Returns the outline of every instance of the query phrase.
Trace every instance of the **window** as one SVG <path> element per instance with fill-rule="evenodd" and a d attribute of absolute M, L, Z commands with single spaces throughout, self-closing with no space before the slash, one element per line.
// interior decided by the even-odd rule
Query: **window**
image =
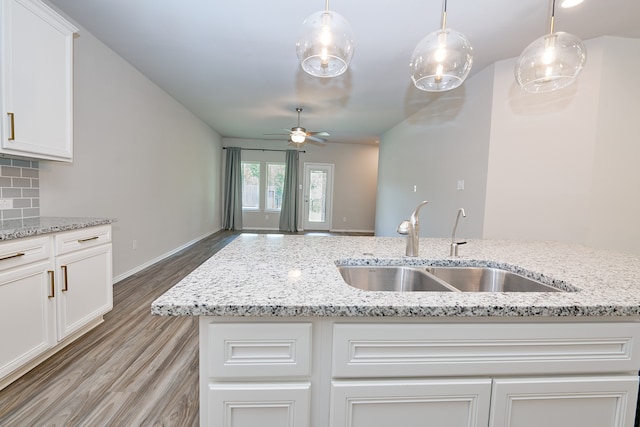
<path fill-rule="evenodd" d="M 280 211 L 281 209 L 284 184 L 285 170 L 285 163 L 266 162 L 248 161 L 241 162 L 242 170 L 242 209 L 250 210 Z M 261 200 L 261 195 L 264 193 L 264 203 Z"/>
<path fill-rule="evenodd" d="M 242 170 L 242 205 L 243 209 L 247 209 L 258 210 L 260 207 L 260 162 L 241 162 Z"/>
<path fill-rule="evenodd" d="M 274 210 L 279 211 L 281 209 L 285 172 L 285 163 L 267 163 L 267 179 L 265 203 L 265 210 Z"/>

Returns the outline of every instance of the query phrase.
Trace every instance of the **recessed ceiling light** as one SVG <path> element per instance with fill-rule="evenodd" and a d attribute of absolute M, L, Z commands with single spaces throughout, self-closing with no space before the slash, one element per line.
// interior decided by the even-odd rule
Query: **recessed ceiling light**
<path fill-rule="evenodd" d="M 561 0 L 560 6 L 563 8 L 570 8 L 578 5 L 582 3 L 585 0 L 563 0 L 562 2 Z"/>

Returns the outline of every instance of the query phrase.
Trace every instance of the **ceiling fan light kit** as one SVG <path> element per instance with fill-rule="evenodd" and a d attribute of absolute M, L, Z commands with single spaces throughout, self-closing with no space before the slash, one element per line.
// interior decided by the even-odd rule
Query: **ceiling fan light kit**
<path fill-rule="evenodd" d="M 554 32 L 555 8 L 555 0 L 551 0 L 550 33 L 536 40 L 526 47 L 517 60 L 514 72 L 517 83 L 526 91 L 536 93 L 559 90 L 572 84 L 586 63 L 586 49 L 582 41 L 576 36 L 563 32 Z"/>
<path fill-rule="evenodd" d="M 468 39 L 465 35 L 454 30 L 446 28 L 447 0 L 443 0 L 442 28 L 429 34 L 419 42 L 413 52 L 410 63 L 411 78 L 416 88 L 424 91 L 433 92 L 447 91 L 459 87 L 468 76 L 473 64 L 473 49 Z"/>
<path fill-rule="evenodd" d="M 328 78 L 339 76 L 347 71 L 354 52 L 354 42 L 353 33 L 350 25 L 344 17 L 337 13 L 329 10 L 329 0 L 325 1 L 325 9 L 309 16 L 303 23 L 303 34 L 298 40 L 296 46 L 297 53 L 302 69 L 309 74 L 317 77 Z"/>

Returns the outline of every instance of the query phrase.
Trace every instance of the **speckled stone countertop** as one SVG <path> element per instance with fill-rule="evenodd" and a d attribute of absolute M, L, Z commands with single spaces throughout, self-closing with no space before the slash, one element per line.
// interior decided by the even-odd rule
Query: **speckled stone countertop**
<path fill-rule="evenodd" d="M 597 250 L 587 247 L 551 242 L 531 242 L 472 240 L 459 248 L 461 257 L 449 258 L 449 240 L 420 238 L 420 256 L 415 258 L 403 257 L 406 241 L 402 238 L 243 234 L 152 303 L 152 313 L 156 315 L 179 316 L 245 316 L 432 317 L 549 317 L 568 316 L 615 317 L 640 315 L 640 256 Z M 373 292 L 356 289 L 346 285 L 337 268 L 336 264 L 375 265 L 460 265 L 497 267 L 517 272 L 557 287 L 578 290 L 573 292 L 529 293 L 461 292 Z"/>
<path fill-rule="evenodd" d="M 69 217 L 39 217 L 26 219 L 6 220 L 0 221 L 0 240 L 9 240 L 44 234 L 85 228 L 100 225 L 115 223 L 115 219 L 101 218 Z"/>

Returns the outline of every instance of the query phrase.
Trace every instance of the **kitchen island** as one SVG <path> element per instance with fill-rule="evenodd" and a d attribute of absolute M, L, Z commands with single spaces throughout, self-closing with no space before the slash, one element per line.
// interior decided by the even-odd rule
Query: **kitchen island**
<path fill-rule="evenodd" d="M 553 419 L 558 426 L 633 426 L 640 368 L 640 257 L 554 242 L 529 242 L 472 240 L 460 248 L 460 257 L 450 258 L 448 239 L 420 239 L 420 257 L 404 258 L 405 240 L 400 238 L 269 235 L 243 234 L 153 303 L 152 314 L 174 316 L 200 316 L 200 381 L 201 425 L 261 426 L 419 426 L 427 416 L 436 425 L 467 426 L 536 426 Z M 516 272 L 566 291 L 549 293 L 369 292 L 347 286 L 335 265 L 446 265 L 489 266 Z"/>

